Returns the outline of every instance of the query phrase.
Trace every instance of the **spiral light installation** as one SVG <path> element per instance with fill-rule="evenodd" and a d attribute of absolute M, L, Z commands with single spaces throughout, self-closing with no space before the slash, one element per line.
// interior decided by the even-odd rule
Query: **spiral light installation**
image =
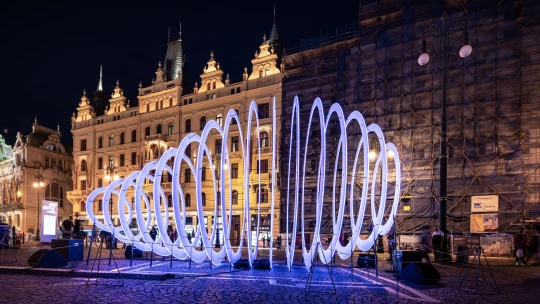
<path fill-rule="evenodd" d="M 192 133 L 184 137 L 177 148 L 169 148 L 159 159 L 148 162 L 140 171 L 133 172 L 125 178 L 113 181 L 106 187 L 99 188 L 91 192 L 86 201 L 86 208 L 89 217 L 99 229 L 112 233 L 119 241 L 131 244 L 144 251 L 152 251 L 160 255 L 192 260 L 199 263 L 208 259 L 217 266 L 226 258 L 232 263 L 240 259 L 245 246 L 250 266 L 257 258 L 259 242 L 252 242 L 249 188 L 250 184 L 251 140 L 252 128 L 260 129 L 256 101 L 251 101 L 244 133 L 236 110 L 229 110 L 223 127 L 214 120 L 208 121 L 200 135 Z M 304 221 L 304 194 L 306 175 L 306 159 L 313 118 L 317 114 L 320 127 L 320 148 L 317 181 L 315 227 L 310 249 L 302 245 L 302 255 L 306 267 L 310 267 L 317 247 L 323 262 L 330 262 L 336 253 L 342 259 L 347 259 L 355 248 L 366 251 L 373 246 L 377 236 L 387 234 L 392 227 L 399 203 L 401 174 L 399 155 L 394 143 L 386 143 L 382 129 L 376 124 L 367 125 L 361 113 L 355 110 L 346 118 L 342 108 L 338 103 L 332 105 L 326 117 L 321 99 L 316 97 L 311 109 L 306 137 L 300 137 L 300 123 L 299 98 L 295 97 L 292 111 L 287 180 L 286 209 L 286 223 L 292 223 L 292 232 L 286 227 L 285 248 L 288 268 L 292 267 L 296 238 L 299 228 L 302 244 L 306 244 Z M 204 227 L 204 209 L 202 201 L 202 170 L 205 159 L 213 169 L 213 158 L 206 143 L 209 135 L 219 134 L 223 140 L 219 162 L 219 176 L 211 169 L 214 196 L 219 203 L 214 205 L 214 216 L 223 218 L 223 235 L 228 236 L 231 230 L 232 216 L 232 187 L 224 187 L 224 191 L 219 191 L 217 185 L 226 185 L 225 177 L 232 186 L 230 169 L 225 175 L 225 167 L 231 164 L 228 149 L 229 128 L 236 123 L 240 137 L 239 145 L 243 163 L 244 208 L 239 247 L 233 248 L 229 239 L 225 237 L 223 246 L 215 249 L 217 221 L 214 221 L 210 235 Z M 332 179 L 332 233 L 329 243 L 322 246 L 321 231 L 324 191 L 327 186 L 326 165 L 328 161 L 326 137 L 332 115 L 336 117 L 341 131 L 337 144 L 337 150 Z M 186 233 L 186 205 L 184 191 L 180 183 L 181 166 L 189 169 L 195 178 L 196 213 L 199 220 L 195 235 L 191 243 Z M 169 208 L 159 172 L 168 172 L 172 177 L 172 216 L 178 232 L 178 238 L 174 241 L 164 232 L 155 240 L 148 233 L 153 218 L 160 231 L 166 231 L 169 221 Z M 275 195 L 279 188 L 275 186 L 276 176 L 276 104 L 275 97 L 272 101 L 272 149 L 270 203 L 270 240 L 273 240 Z M 389 158 L 386 153 L 393 154 L 394 172 L 394 197 L 390 213 L 384 222 L 387 198 Z M 347 127 L 354 124 L 360 129 L 360 139 L 353 160 L 348 154 Z M 360 236 L 368 201 L 371 207 L 371 234 L 365 239 Z M 369 134 L 375 135 L 380 147 L 373 167 L 370 163 Z M 351 236 L 345 245 L 338 242 L 345 222 L 346 207 L 351 229 Z M 114 197 L 118 207 L 120 226 L 114 226 L 107 204 Z M 93 203 L 101 197 L 104 223 L 95 217 Z M 199 146 L 193 162 L 185 149 L 192 143 Z M 260 195 L 256 198 L 257 212 L 256 235 L 259 235 L 260 221 Z M 354 184 L 361 184 L 362 192 L 360 199 L 354 196 Z M 139 232 L 134 234 L 129 226 L 135 217 Z M 150 196 L 142 190 L 145 184 L 152 184 L 153 190 Z M 134 211 L 127 195 L 128 191 L 134 194 Z M 363 163 L 363 169 L 357 178 L 357 166 Z M 355 210 L 355 201 L 359 200 L 359 210 Z M 272 250 L 269 250 L 269 259 L 272 266 Z M 378 183 L 380 191 L 378 197 L 375 190 Z M 291 174 L 294 174 L 294 185 L 291 185 Z M 338 171 L 341 171 L 341 178 L 338 184 Z M 256 157 L 260 161 L 260 149 Z M 245 235 L 248 244 L 243 244 Z M 261 139 L 257 137 L 257 148 Z M 305 143 L 301 152 L 301 141 Z M 260 174 L 258 180 L 260 188 Z"/>

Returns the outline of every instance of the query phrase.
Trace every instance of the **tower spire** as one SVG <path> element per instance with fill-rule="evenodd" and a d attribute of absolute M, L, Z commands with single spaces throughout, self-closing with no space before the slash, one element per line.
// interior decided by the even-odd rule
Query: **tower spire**
<path fill-rule="evenodd" d="M 269 40 L 272 41 L 278 40 L 278 36 L 277 29 L 275 21 L 275 14 L 276 16 L 275 9 L 275 5 L 274 7 L 274 16 L 273 25 L 271 30 L 271 34 L 270 35 Z"/>
<path fill-rule="evenodd" d="M 168 28 L 168 44 L 170 41 L 170 25 Z"/>
<path fill-rule="evenodd" d="M 102 65 L 100 65 L 100 77 L 97 89 L 97 91 L 101 92 L 103 91 L 102 80 Z"/>
<path fill-rule="evenodd" d="M 182 40 L 182 36 L 181 38 L 182 32 L 182 26 L 180 21 L 179 34 L 179 40 Z"/>

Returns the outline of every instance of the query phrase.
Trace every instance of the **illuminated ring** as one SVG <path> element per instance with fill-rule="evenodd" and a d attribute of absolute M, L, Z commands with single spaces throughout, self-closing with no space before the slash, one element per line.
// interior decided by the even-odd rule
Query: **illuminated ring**
<path fill-rule="evenodd" d="M 184 137 L 177 148 L 168 149 L 158 160 L 149 161 L 140 171 L 131 173 L 127 178 L 113 181 L 108 186 L 91 191 L 86 203 L 88 215 L 98 228 L 113 233 L 119 241 L 132 244 L 141 250 L 154 252 L 163 256 L 172 255 L 180 259 L 188 258 L 199 263 L 208 259 L 214 264 L 220 264 L 227 256 L 232 264 L 240 259 L 244 245 L 248 250 L 248 260 L 251 266 L 258 255 L 258 242 L 253 243 L 251 237 L 250 192 L 249 194 L 251 158 L 246 156 L 251 150 L 251 136 L 254 119 L 257 133 L 257 146 L 260 146 L 260 127 L 256 103 L 252 101 L 249 108 L 246 129 L 244 134 L 237 112 L 231 109 L 227 114 L 223 129 L 215 120 L 210 120 L 199 135 L 192 133 Z M 304 209 L 304 197 L 308 146 L 313 116 L 316 112 L 319 117 L 321 141 L 317 182 L 315 225 L 314 237 L 309 252 L 304 245 L 301 253 L 306 267 L 310 267 L 315 254 L 314 246 L 321 241 L 321 231 L 326 173 L 327 156 L 326 151 L 326 137 L 331 116 L 336 114 L 341 132 L 338 142 L 332 182 L 332 237 L 327 248 L 319 248 L 323 263 L 330 261 L 336 253 L 343 259 L 347 259 L 355 248 L 366 251 L 373 247 L 377 236 L 387 234 L 393 225 L 399 202 L 401 171 L 399 155 L 395 145 L 385 142 L 384 134 L 377 124 L 367 126 L 361 112 L 353 111 L 346 119 L 342 107 L 334 103 L 325 117 L 322 101 L 318 98 L 313 102 L 306 135 L 303 162 L 300 161 L 300 117 L 299 98 L 295 97 L 293 104 L 290 135 L 286 201 L 290 201 L 290 182 L 291 172 L 295 172 L 292 231 L 286 225 L 286 254 L 288 268 L 292 267 L 298 224 L 298 216 L 301 211 L 301 242 L 305 245 Z M 202 201 L 202 168 L 204 158 L 213 168 L 214 162 L 206 143 L 209 136 L 218 133 L 222 139 L 221 151 L 227 151 L 229 130 L 234 120 L 240 136 L 240 147 L 243 158 L 244 209 L 239 248 L 234 250 L 229 239 L 225 237 L 223 247 L 217 251 L 212 247 L 216 240 L 217 220 L 213 222 L 212 232 L 209 236 L 204 226 L 204 207 Z M 221 217 L 223 221 L 223 236 L 229 235 L 232 221 L 232 177 L 229 169 L 226 177 L 225 166 L 231 164 L 228 152 L 222 152 L 219 161 L 219 181 L 217 181 L 215 171 L 211 170 L 215 202 L 220 202 L 218 214 L 218 205 L 214 204 L 214 218 Z M 180 182 L 182 165 L 187 166 L 195 178 L 195 193 L 198 228 L 191 244 L 185 231 L 186 217 L 185 195 Z M 153 218 L 160 231 L 167 231 L 169 215 L 166 196 L 161 184 L 161 175 L 165 171 L 173 176 L 172 187 L 173 217 L 179 236 L 174 242 L 164 233 L 154 240 L 150 237 L 148 230 Z M 383 223 L 386 206 L 388 169 L 387 151 L 394 153 L 395 180 L 393 204 L 388 219 Z M 352 124 L 358 124 L 361 135 L 352 163 L 348 156 L 347 127 Z M 276 179 L 276 105 L 274 97 L 272 103 L 272 181 Z M 358 161 L 363 159 L 362 190 L 359 210 L 354 210 L 354 186 L 356 182 Z M 352 237 L 343 246 L 339 241 L 348 202 Z M 371 207 L 372 225 L 369 236 L 364 240 L 360 236 L 368 199 Z M 107 205 L 113 195 L 117 196 L 120 226 L 113 226 Z M 381 148 L 371 169 L 369 156 L 369 134 L 376 136 Z M 99 196 L 103 196 L 102 205 L 104 223 L 96 219 L 93 209 L 93 203 Z M 270 240 L 273 240 L 275 189 L 275 185 L 271 190 L 271 209 Z M 198 144 L 195 164 L 191 160 L 191 155 L 186 155 L 186 148 L 191 144 Z M 257 210 L 256 236 L 260 231 L 260 191 L 256 199 Z M 129 226 L 135 216 L 140 233 L 134 235 Z M 133 187 L 135 208 L 130 205 L 126 192 Z M 377 203 L 375 190 L 379 173 L 381 177 L 381 189 Z M 152 192 L 149 196 L 142 190 L 146 180 L 152 184 Z M 339 164 L 347 170 L 341 170 L 341 184 L 337 185 Z M 287 202 L 285 221 L 289 222 L 291 211 Z M 292 155 L 292 150 L 296 151 L 294 156 L 295 168 L 291 170 Z M 349 164 L 353 164 L 350 180 L 347 175 Z M 217 182 L 224 187 L 222 191 L 217 190 Z M 272 250 L 269 250 L 269 258 L 272 265 Z M 261 178 L 258 173 L 258 185 L 260 189 Z M 195 247 L 201 241 L 203 248 Z M 147 210 L 144 216 L 143 203 Z M 248 244 L 243 244 L 246 235 Z M 169 164 L 174 157 L 172 168 Z M 336 190 L 338 186 L 340 191 L 338 196 Z M 300 180 L 300 167 L 303 173 Z M 261 150 L 258 149 L 259 162 Z M 378 202 L 379 209 L 374 208 Z"/>

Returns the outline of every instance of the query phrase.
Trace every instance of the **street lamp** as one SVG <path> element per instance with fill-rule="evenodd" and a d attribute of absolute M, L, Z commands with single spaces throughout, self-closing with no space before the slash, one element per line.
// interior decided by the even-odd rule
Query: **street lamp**
<path fill-rule="evenodd" d="M 472 52 L 472 47 L 469 43 L 467 27 L 468 21 L 462 18 L 454 20 L 456 21 L 447 27 L 446 23 L 447 15 L 444 11 L 441 18 L 442 22 L 442 27 L 433 24 L 424 30 L 422 44 L 422 53 L 418 59 L 418 63 L 423 66 L 429 62 L 430 56 L 428 53 L 425 38 L 425 34 L 432 34 L 438 42 L 439 49 L 434 48 L 434 59 L 440 60 L 442 72 L 441 122 L 440 163 L 440 194 L 439 205 L 440 209 L 439 220 L 439 227 L 441 231 L 445 232 L 445 237 L 443 243 L 443 251 L 446 252 L 446 228 L 447 206 L 447 169 L 448 165 L 447 142 L 447 122 L 446 99 L 446 78 L 448 57 L 458 54 L 462 58 L 468 57 Z M 449 47 L 449 41 L 455 30 L 462 30 L 462 46 L 457 54 Z M 436 42 L 433 46 L 437 46 Z"/>
<path fill-rule="evenodd" d="M 32 187 L 36 188 L 37 198 L 37 224 L 36 237 L 36 241 L 40 241 L 40 226 L 41 208 L 39 196 L 39 188 L 43 188 L 44 187 L 43 176 L 41 173 L 37 173 L 39 174 L 35 175 L 35 180 Z"/>
<path fill-rule="evenodd" d="M 217 179 L 217 183 L 218 195 L 216 203 L 217 205 L 217 217 L 215 218 L 216 224 L 216 248 L 220 248 L 220 236 L 219 223 L 217 222 L 219 217 L 219 211 L 221 200 L 220 178 L 221 168 L 221 154 L 215 153 L 212 155 L 213 165 L 213 170 L 214 168 L 216 174 L 215 175 Z M 223 167 L 226 171 L 228 168 L 227 163 L 226 162 L 223 166 Z"/>
<path fill-rule="evenodd" d="M 115 180 L 119 179 L 119 177 L 116 170 L 118 168 L 115 166 L 110 166 L 105 169 L 106 174 L 105 177 L 106 182 L 107 181 Z"/>

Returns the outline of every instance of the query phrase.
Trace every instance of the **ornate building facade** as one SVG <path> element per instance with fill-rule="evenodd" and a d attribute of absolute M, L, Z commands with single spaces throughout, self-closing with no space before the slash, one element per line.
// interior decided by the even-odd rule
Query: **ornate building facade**
<path fill-rule="evenodd" d="M 6 144 L 0 136 L 0 191 L 1 195 L 0 216 L 1 220 L 16 227 L 23 232 L 37 233 L 40 222 L 38 218 L 41 208 L 41 200 L 58 201 L 58 224 L 73 213 L 73 208 L 67 197 L 67 191 L 70 191 L 72 186 L 71 175 L 72 157 L 70 153 L 62 143 L 60 131 L 47 128 L 38 124 L 36 120 L 32 127 L 32 132 L 25 136 L 18 131 L 13 148 Z"/>
<path fill-rule="evenodd" d="M 131 107 L 118 82 L 102 116 L 96 113 L 94 106 L 84 92 L 78 107 L 72 118 L 72 129 L 74 144 L 74 190 L 68 193 L 68 198 L 74 205 L 74 211 L 86 216 L 85 202 L 91 190 L 107 185 L 114 179 L 126 177 L 131 173 L 139 170 L 150 161 L 158 159 L 170 147 L 176 148 L 184 137 L 191 133 L 199 134 L 208 121 L 215 120 L 222 125 L 228 112 L 235 109 L 239 115 L 243 131 L 247 125 L 249 104 L 253 101 L 257 102 L 261 129 L 254 131 L 248 139 L 252 141 L 253 168 L 249 168 L 250 172 L 251 218 L 257 215 L 256 197 L 260 194 L 261 199 L 262 233 L 251 237 L 260 239 L 270 230 L 270 191 L 277 189 L 277 184 L 271 181 L 271 146 L 278 143 L 271 142 L 272 126 L 272 98 L 276 99 L 277 109 L 281 103 L 281 73 L 279 63 L 281 50 L 278 50 L 277 32 L 274 25 L 271 36 L 274 40 L 266 40 L 266 35 L 252 61 L 253 69 L 250 75 L 245 67 L 241 82 L 231 84 L 228 73 L 223 80 L 224 73 L 212 52 L 201 76 L 200 85 L 196 82 L 192 93 L 184 95 L 182 79 L 183 53 L 181 36 L 169 42 L 164 65 L 160 62 L 151 85 L 146 87 L 139 83 L 138 96 L 138 105 Z M 233 212 L 230 236 L 224 236 L 222 232 L 220 238 L 228 237 L 234 245 L 238 240 L 244 220 L 243 165 L 237 126 L 232 126 L 227 147 L 229 151 L 222 151 L 224 144 L 219 133 L 211 134 L 207 142 L 212 158 L 226 152 L 230 158 L 230 165 L 225 168 L 226 173 L 232 175 L 232 184 L 221 185 L 218 191 L 232 191 Z M 203 193 L 195 193 L 195 178 L 187 166 L 182 168 L 180 179 L 186 205 L 186 232 L 193 233 L 197 228 L 196 197 L 200 195 L 205 211 L 204 224 L 210 233 L 214 221 L 221 223 L 222 219 L 213 217 L 216 199 L 212 179 L 212 169 L 205 159 L 202 169 Z M 166 172 L 154 173 L 161 175 L 162 186 L 168 199 L 162 206 L 168 206 L 171 216 L 168 223 L 174 226 L 172 215 L 171 175 Z M 113 223 L 119 224 L 117 201 L 109 202 Z M 102 203 L 98 197 L 94 203 L 93 210 L 98 219 L 103 219 Z M 255 151 L 259 134 L 261 138 L 261 163 L 257 166 Z M 153 184 L 145 183 L 144 189 L 150 200 Z M 127 195 L 134 205 L 134 192 L 132 187 Z M 190 147 L 193 161 L 198 147 Z M 261 188 L 257 188 L 259 174 L 261 178 Z M 86 218 L 85 226 L 93 224 Z"/>

